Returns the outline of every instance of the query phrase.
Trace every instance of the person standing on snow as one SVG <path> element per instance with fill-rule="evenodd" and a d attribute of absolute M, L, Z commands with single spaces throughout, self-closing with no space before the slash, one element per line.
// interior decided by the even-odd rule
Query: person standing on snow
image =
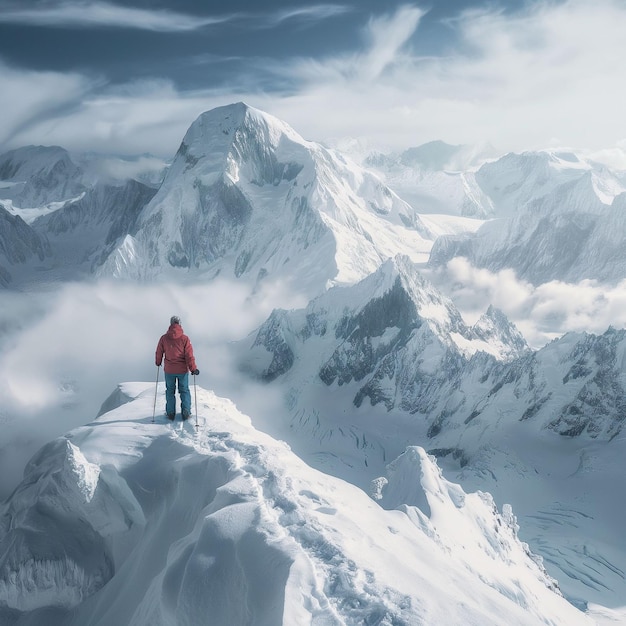
<path fill-rule="evenodd" d="M 155 356 L 155 362 L 158 368 L 164 362 L 164 368 L 166 387 L 166 415 L 169 420 L 174 420 L 176 404 L 175 393 L 177 384 L 181 402 L 182 420 L 188 419 L 191 414 L 191 397 L 188 380 L 188 371 L 197 376 L 199 372 L 196 364 L 190 339 L 184 333 L 178 316 L 171 316 L 169 330 L 160 339 L 157 346 Z"/>

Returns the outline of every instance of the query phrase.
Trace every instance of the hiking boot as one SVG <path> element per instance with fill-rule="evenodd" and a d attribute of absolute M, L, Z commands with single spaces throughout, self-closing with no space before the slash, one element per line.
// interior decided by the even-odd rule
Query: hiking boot
<path fill-rule="evenodd" d="M 182 414 L 182 420 L 185 421 L 189 418 L 191 414 L 187 411 L 183 411 Z"/>
<path fill-rule="evenodd" d="M 168 413 L 167 416 L 168 420 L 173 421 L 175 418 L 175 414 L 173 413 Z"/>

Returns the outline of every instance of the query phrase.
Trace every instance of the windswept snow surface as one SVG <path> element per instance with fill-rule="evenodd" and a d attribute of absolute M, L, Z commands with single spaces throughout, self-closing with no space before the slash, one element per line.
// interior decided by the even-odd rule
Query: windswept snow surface
<path fill-rule="evenodd" d="M 94 422 L 48 444 L 31 460 L 22 483 L 2 508 L 0 519 L 0 622 L 7 625 L 45 623 L 50 626 L 124 624 L 152 626 L 178 624 L 262 625 L 339 624 L 471 625 L 560 624 L 570 626 L 594 623 L 562 597 L 539 561 L 517 537 L 517 523 L 510 506 L 504 505 L 500 514 L 488 493 L 467 493 L 443 477 L 433 458 L 418 447 L 409 447 L 374 484 L 374 495 L 386 508 L 355 486 L 310 468 L 285 445 L 256 430 L 230 401 L 198 388 L 198 429 L 191 422 L 170 424 L 160 415 L 152 422 L 154 400 L 162 407 L 164 390 L 149 383 L 125 383 L 104 403 L 108 411 Z"/>

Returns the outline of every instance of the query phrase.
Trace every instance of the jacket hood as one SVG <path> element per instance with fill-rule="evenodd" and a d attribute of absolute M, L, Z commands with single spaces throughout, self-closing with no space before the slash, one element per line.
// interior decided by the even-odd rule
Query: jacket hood
<path fill-rule="evenodd" d="M 166 334 L 170 337 L 175 339 L 181 337 L 184 333 L 184 332 L 181 325 L 179 324 L 171 324 Z"/>

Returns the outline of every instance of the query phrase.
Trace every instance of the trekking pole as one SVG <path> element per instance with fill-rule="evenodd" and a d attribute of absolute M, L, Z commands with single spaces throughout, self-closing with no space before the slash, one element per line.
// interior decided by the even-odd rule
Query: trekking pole
<path fill-rule="evenodd" d="M 197 375 L 193 374 L 194 387 L 194 391 L 195 411 L 195 415 L 196 419 L 195 424 L 196 429 L 198 429 L 198 420 L 197 399 L 196 380 L 196 376 Z"/>
<path fill-rule="evenodd" d="M 156 405 L 157 394 L 160 366 L 161 365 L 157 366 L 157 374 L 156 378 L 155 391 L 154 402 L 153 411 L 152 422 L 154 423 L 155 419 Z"/>

